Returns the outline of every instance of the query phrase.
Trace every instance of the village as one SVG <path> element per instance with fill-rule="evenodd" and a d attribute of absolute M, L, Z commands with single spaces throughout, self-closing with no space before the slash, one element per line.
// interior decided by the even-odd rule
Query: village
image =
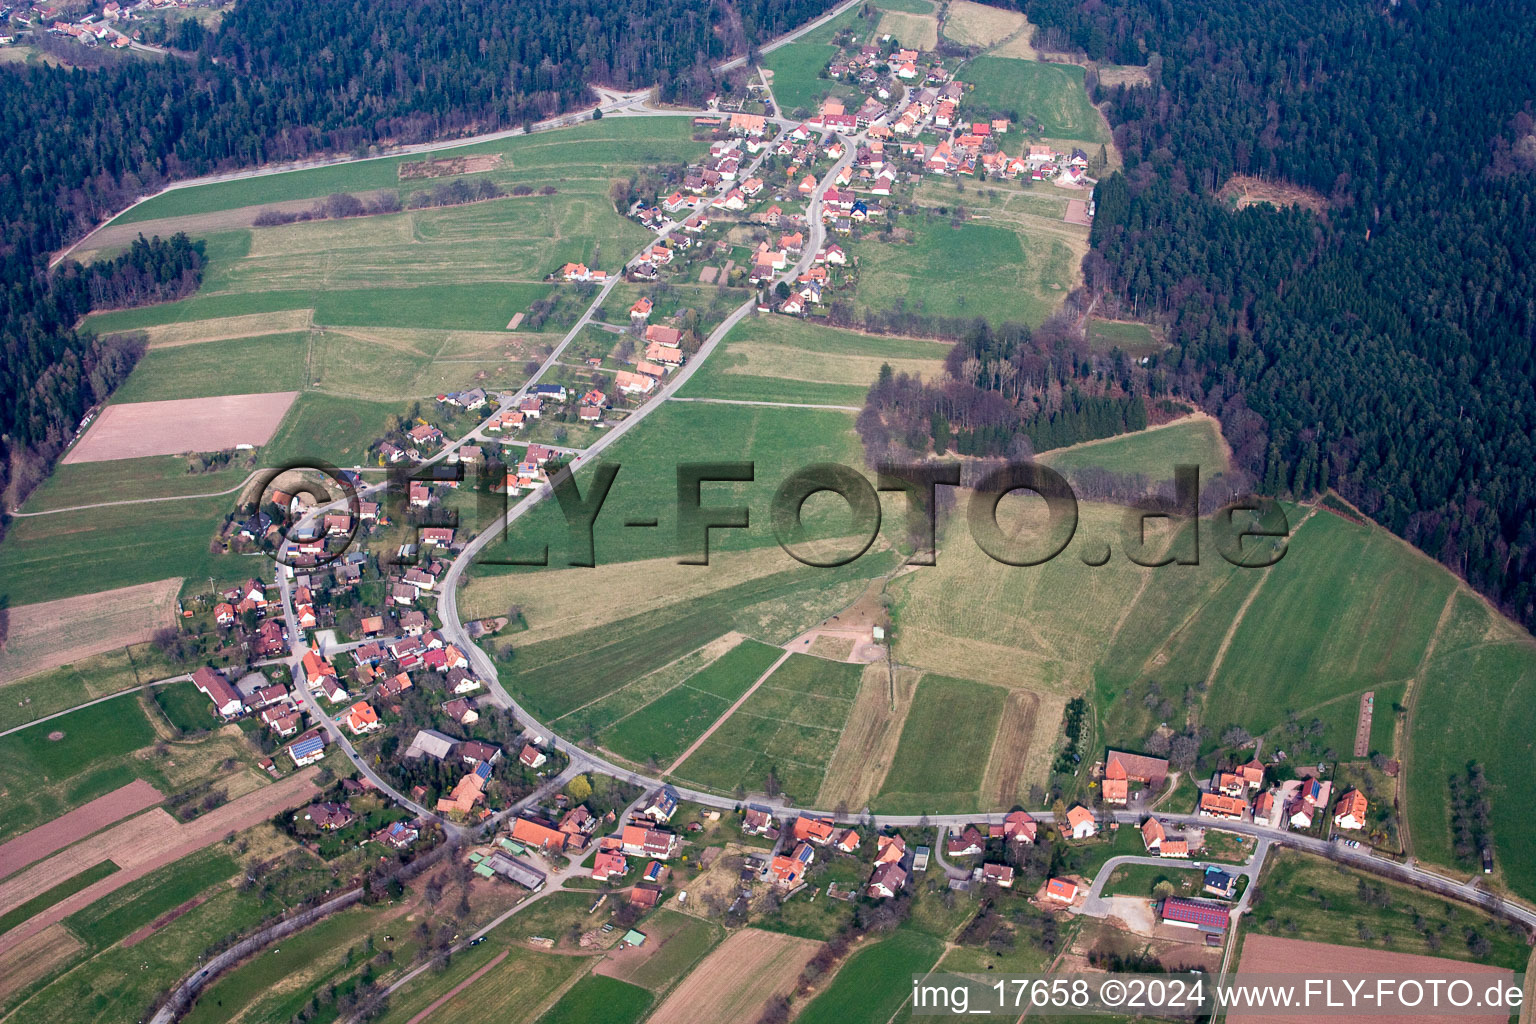
<path fill-rule="evenodd" d="M 0 46 L 16 41 L 13 32 L 41 28 L 50 34 L 71 37 L 84 46 L 104 46 L 119 50 L 133 46 L 143 33 L 131 24 L 149 12 L 184 11 L 194 7 L 207 7 L 206 3 L 189 3 L 183 0 L 132 0 L 126 3 L 109 0 L 97 10 L 91 5 L 82 10 L 81 5 L 61 2 L 40 2 L 25 6 L 0 5 Z"/>

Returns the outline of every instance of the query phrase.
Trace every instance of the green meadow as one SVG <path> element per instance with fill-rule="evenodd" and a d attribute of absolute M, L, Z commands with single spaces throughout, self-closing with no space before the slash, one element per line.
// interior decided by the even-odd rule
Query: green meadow
<path fill-rule="evenodd" d="M 912 235 L 909 241 L 884 242 L 872 235 L 844 246 L 859 260 L 858 281 L 852 297 L 859 308 L 881 311 L 897 310 L 939 317 L 984 318 L 995 323 L 1010 321 L 1038 325 L 1054 311 L 1077 281 L 1080 243 L 1057 234 L 1028 232 L 1024 226 L 971 220 L 958 225 L 929 206 L 922 214 L 902 218 L 901 227 Z"/>
<path fill-rule="evenodd" d="M 1229 469 L 1225 446 L 1215 421 L 1207 419 L 1189 419 L 1166 426 L 1079 445 L 1048 453 L 1041 461 L 1071 478 L 1072 471 L 1087 468 L 1101 469 L 1125 476 L 1143 476 L 1149 481 L 1172 480 L 1176 464 L 1193 464 L 1199 467 L 1202 486 Z"/>
<path fill-rule="evenodd" d="M 892 767 L 871 807 L 876 812 L 890 814 L 925 813 L 941 806 L 957 811 L 980 810 L 980 788 L 991 754 L 1007 692 L 1003 688 L 929 673 L 920 680 L 905 721 Z"/>
<path fill-rule="evenodd" d="M 779 649 L 757 641 L 746 640 L 706 667 L 635 712 L 615 722 L 597 738 L 602 745 L 634 763 L 653 761 L 662 765 L 670 763 L 701 733 L 718 719 L 773 663 L 782 653 Z"/>
<path fill-rule="evenodd" d="M 1107 143 L 1108 135 L 1102 119 L 1089 100 L 1084 83 L 1085 69 L 1078 65 L 1056 64 L 1002 57 L 982 56 L 972 60 L 960 71 L 960 79 L 974 87 L 963 101 L 995 111 L 1009 111 L 1023 118 L 1033 118 L 1041 124 L 1044 137 Z"/>
<path fill-rule="evenodd" d="M 775 671 L 673 774 L 679 781 L 700 784 L 725 793 L 740 787 L 760 792 L 770 774 L 776 776 L 784 792 L 801 804 L 814 800 L 857 692 L 863 667 L 796 654 Z"/>

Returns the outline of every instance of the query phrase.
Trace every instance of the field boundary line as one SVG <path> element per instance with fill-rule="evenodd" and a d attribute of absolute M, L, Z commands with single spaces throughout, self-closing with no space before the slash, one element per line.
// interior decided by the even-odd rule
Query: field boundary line
<path fill-rule="evenodd" d="M 60 508 L 34 511 L 14 511 L 8 514 L 14 517 L 32 517 L 117 506 L 174 501 L 190 500 L 223 496 L 240 491 L 264 471 L 258 469 L 253 471 L 238 484 L 222 491 L 205 493 L 165 496 L 135 499 L 126 499 Z"/>
<path fill-rule="evenodd" d="M 1234 616 L 1214 657 L 1205 681 L 1207 691 L 1214 682 L 1226 655 L 1243 619 L 1273 570 L 1274 563 L 1266 567 L 1258 583 L 1253 587 Z M 1290 536 L 1292 541 L 1299 532 L 1301 528 L 1316 512 L 1318 506 L 1312 506 L 1297 524 Z"/>
<path fill-rule="evenodd" d="M 1417 683 L 1428 670 L 1438 646 L 1438 642 L 1462 588 L 1458 585 L 1452 587 L 1415 673 L 1407 680 L 1403 702 L 1406 713 L 1394 723 L 1394 753 L 1400 760 L 1400 766 L 1396 780 L 1396 795 L 1401 808 L 1398 824 L 1400 844 L 1406 857 L 1413 857 L 1413 853 L 1409 808 L 1409 790 L 1405 784 L 1410 760 L 1412 731 L 1417 701 L 1421 688 Z"/>
<path fill-rule="evenodd" d="M 680 755 L 664 770 L 663 775 L 671 775 L 719 728 L 736 712 L 791 655 L 791 650 L 784 650 L 771 666 L 713 723 Z"/>

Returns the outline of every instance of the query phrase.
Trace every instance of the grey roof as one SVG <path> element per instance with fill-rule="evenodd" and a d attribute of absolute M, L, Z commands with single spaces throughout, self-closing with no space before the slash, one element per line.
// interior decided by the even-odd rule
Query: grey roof
<path fill-rule="evenodd" d="M 422 729 L 416 734 L 406 752 L 407 757 L 429 756 L 439 761 L 448 756 L 456 743 L 454 739 L 434 730 Z"/>

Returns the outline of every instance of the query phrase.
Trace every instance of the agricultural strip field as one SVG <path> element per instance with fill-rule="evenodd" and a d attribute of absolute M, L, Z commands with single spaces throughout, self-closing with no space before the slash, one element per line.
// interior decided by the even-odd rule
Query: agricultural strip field
<path fill-rule="evenodd" d="M 1125 476 L 1142 476 L 1149 482 L 1173 480 L 1176 463 L 1192 463 L 1199 467 L 1202 486 L 1229 469 L 1227 449 L 1215 420 L 1202 417 L 1187 419 L 1133 433 L 1085 443 L 1047 453 L 1040 460 L 1070 478 L 1074 470 L 1093 468 Z"/>
<path fill-rule="evenodd" d="M 216 848 L 207 848 L 148 875 L 131 885 L 122 887 L 66 919 L 64 923 L 75 934 L 95 948 L 104 948 L 115 944 L 143 929 L 217 885 L 234 878 L 240 866 L 226 853 Z"/>
<path fill-rule="evenodd" d="M 64 859 L 72 865 L 88 864 L 111 857 L 121 868 L 0 937 L 0 951 L 26 940 L 31 934 L 86 907 L 108 893 L 224 838 L 266 820 L 270 816 L 311 799 L 320 792 L 313 783 L 314 768 L 256 790 L 183 824 L 158 809 L 128 821 L 0 883 L 0 906 L 9 908 L 37 894 L 47 881 L 57 878 Z"/>
<path fill-rule="evenodd" d="M 679 391 L 679 396 L 861 406 L 882 365 L 889 364 L 893 371 L 932 380 L 941 374 L 949 346 L 935 341 L 867 335 L 783 317 L 751 317 L 735 328 L 709 360 Z"/>
<path fill-rule="evenodd" d="M 668 764 L 686 749 L 688 744 L 720 717 L 783 653 L 778 648 L 752 640 L 744 640 L 724 655 L 639 710 L 619 720 L 598 735 L 599 744 L 633 762 Z"/>
<path fill-rule="evenodd" d="M 79 597 L 6 608 L 0 615 L 4 623 L 3 645 L 0 649 L 0 684 L 5 684 L 122 647 L 149 640 L 157 629 L 171 625 L 176 601 L 183 580 L 174 578 Z"/>
<path fill-rule="evenodd" d="M 1079 278 L 1078 261 L 1086 250 L 1086 230 L 1058 223 L 1054 232 L 1029 232 L 1021 225 L 972 219 L 957 226 L 930 208 L 918 215 L 902 218 L 902 231 L 912 233 L 910 242 L 886 242 L 871 236 L 849 243 L 848 250 L 859 260 L 859 280 L 852 297 L 860 309 L 907 312 L 940 317 L 982 317 L 994 323 L 1015 322 L 1038 325 L 1054 312 Z"/>
<path fill-rule="evenodd" d="M 937 938 L 907 929 L 900 929 L 888 937 L 861 948 L 849 958 L 827 987 L 806 1005 L 796 1020 L 802 1024 L 846 1024 L 850 1021 L 888 1021 L 911 996 L 911 976 L 929 971 L 944 953 L 944 943 Z"/>
<path fill-rule="evenodd" d="M 1490 965 L 1448 961 L 1442 958 L 1394 951 L 1363 949 L 1351 946 L 1264 935 L 1246 937 L 1236 970 L 1240 973 L 1304 974 L 1324 963 L 1328 972 L 1358 977 L 1382 976 L 1406 978 L 1429 978 L 1448 975 L 1486 975 L 1486 985 L 1481 977 L 1473 985 L 1479 992 L 1499 981 L 1507 988 L 1513 981 L 1513 971 Z M 1411 1019 L 1424 1024 L 1504 1024 L 1510 1017 L 1506 1014 L 1493 1011 L 1481 1014 L 1454 1012 L 1435 1014 L 1415 1010 Z M 1259 1024 L 1287 1019 L 1284 1015 L 1267 1015 L 1256 1011 L 1234 1009 L 1224 1018 L 1232 1024 Z M 1395 1005 L 1383 1000 L 1381 1008 Z M 1523 970 L 1523 962 L 1513 969 Z"/>
<path fill-rule="evenodd" d="M 84 437 L 64 456 L 64 463 L 81 463 L 182 453 L 190 450 L 217 451 L 243 444 L 261 446 L 271 438 L 298 392 L 283 392 L 108 405 L 88 429 Z"/>
<path fill-rule="evenodd" d="M 131 646 L 119 648 L 6 684 L 4 694 L 6 699 L 0 702 L 0 731 L 17 728 L 43 717 L 70 709 L 98 697 L 123 693 L 151 680 L 169 677 L 179 673 L 182 666 L 171 664 L 153 643 Z"/>
<path fill-rule="evenodd" d="M 922 814 L 941 807 L 958 812 L 984 809 L 980 792 L 983 774 L 991 758 L 1007 691 L 999 687 L 929 673 L 921 679 L 905 721 L 894 763 L 870 808 L 884 814 Z"/>
<path fill-rule="evenodd" d="M 23 903 L 0 915 L 0 935 L 5 932 L 112 874 L 119 870 L 119 866 L 108 859 L 92 865 Z"/>
<path fill-rule="evenodd" d="M 966 96 L 969 103 L 989 110 L 1010 112 L 1019 116 L 1014 119 L 1033 118 L 1039 122 L 1046 137 L 1097 142 L 1109 142 L 1109 136 L 1101 116 L 1091 104 L 1084 85 L 1084 69 L 1077 65 L 1054 64 L 994 56 L 981 56 L 968 63 L 960 72 L 960 79 L 976 87 Z"/>
<path fill-rule="evenodd" d="M 295 392 L 304 388 L 309 346 L 309 334 L 296 332 L 248 337 L 227 341 L 147 350 L 125 382 L 113 394 L 110 401 L 114 405 L 269 392 Z"/>
<path fill-rule="evenodd" d="M 54 853 L 126 817 L 153 806 L 163 798 L 161 793 L 142 780 L 135 781 L 72 810 L 18 837 L 0 845 L 0 878 L 4 878 L 30 864 Z"/>
<path fill-rule="evenodd" d="M 59 816 L 60 811 L 85 804 L 128 784 L 137 776 L 153 783 L 161 781 L 153 767 L 130 756 L 153 743 L 156 735 L 137 700 L 129 696 L 98 704 L 0 738 L 0 838 L 10 839 Z"/>
<path fill-rule="evenodd" d="M 756 791 L 772 773 L 776 776 L 785 793 L 804 803 L 814 799 L 820 789 L 828 763 L 859 687 L 862 666 L 829 662 L 803 655 L 794 655 L 775 672 L 673 773 L 677 779 L 728 792 L 740 785 Z"/>
<path fill-rule="evenodd" d="M 749 633 L 781 643 L 851 602 L 873 576 L 890 568 L 892 558 L 872 555 L 839 569 L 790 571 L 760 578 L 576 634 L 515 649 L 509 667 L 501 672 L 502 682 L 544 720 L 562 720 L 568 715 L 571 735 L 593 734 L 650 699 L 642 699 L 635 706 L 609 709 L 603 698 L 732 632 Z"/>
<path fill-rule="evenodd" d="M 152 497 L 207 495 L 236 490 L 254 468 L 255 458 L 236 460 L 216 470 L 194 471 L 199 457 L 195 455 L 177 456 L 172 455 L 58 466 L 28 498 L 23 508 L 28 512 L 57 510 L 87 505 Z"/>
<path fill-rule="evenodd" d="M 894 679 L 885 665 L 877 663 L 863 671 L 859 689 L 836 748 L 829 761 L 822 787 L 814 806 L 861 808 L 869 806 L 895 761 L 903 724 L 910 708 L 921 673 L 902 667 L 895 670 Z"/>
<path fill-rule="evenodd" d="M 734 932 L 675 988 L 657 1010 L 653 1019 L 671 1024 L 714 1024 L 718 1021 L 755 1021 L 771 998 L 790 993 L 802 969 L 821 945 L 815 941 L 746 927 Z"/>

